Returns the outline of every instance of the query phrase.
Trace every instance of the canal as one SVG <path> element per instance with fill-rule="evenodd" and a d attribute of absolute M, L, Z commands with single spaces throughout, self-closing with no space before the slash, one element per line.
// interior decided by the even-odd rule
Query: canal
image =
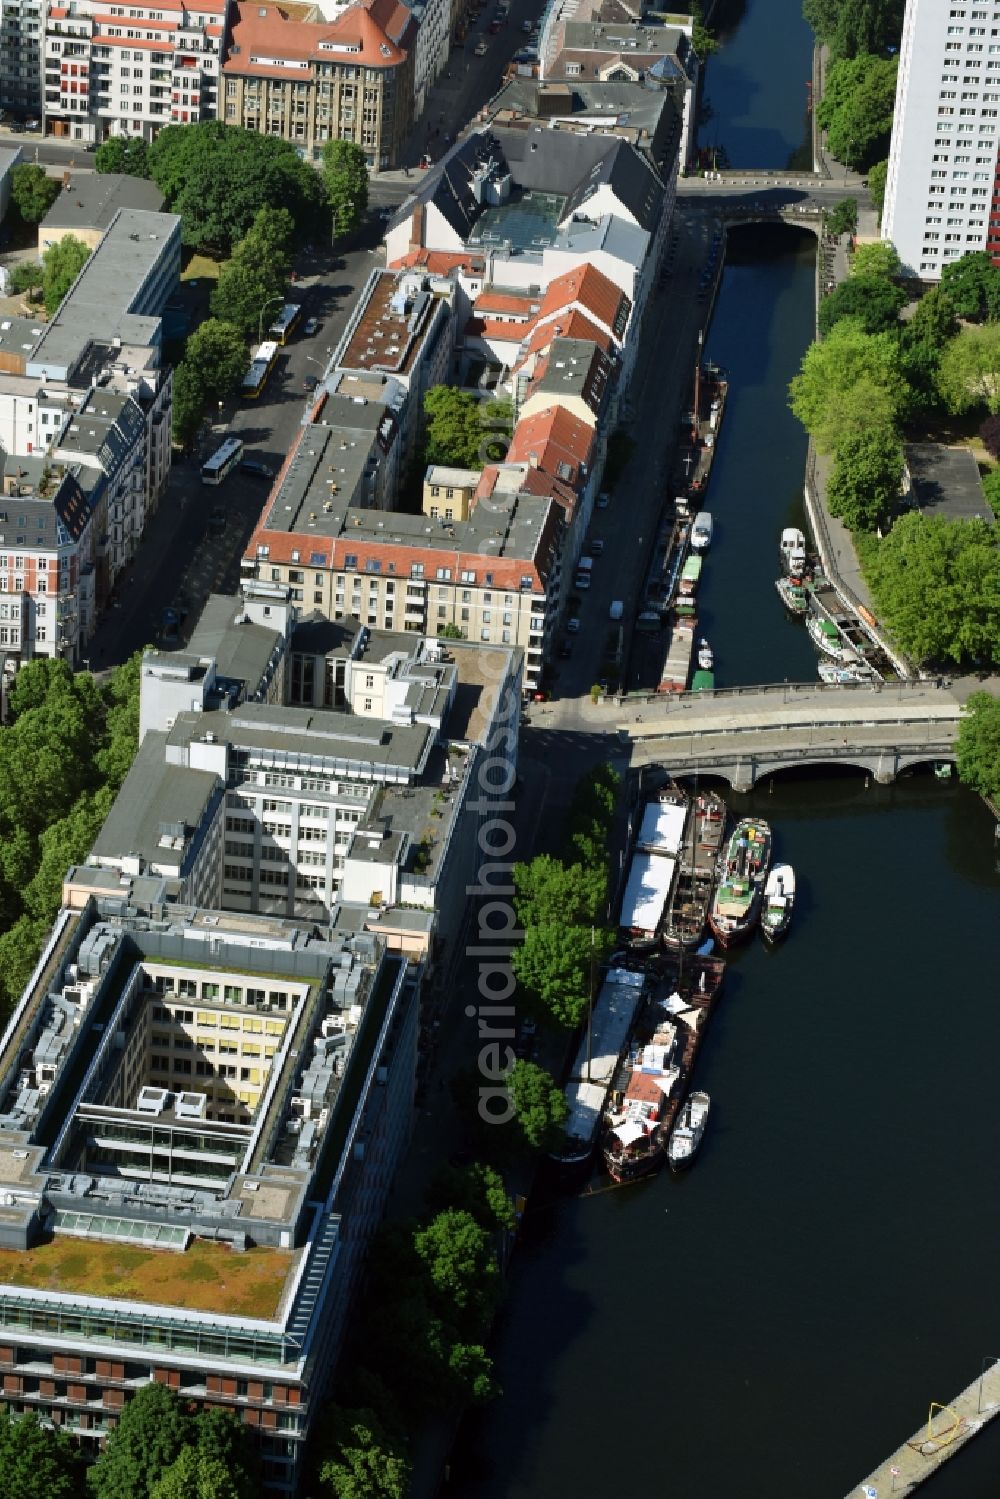
<path fill-rule="evenodd" d="M 781 778 L 729 803 L 735 815 L 752 809 L 772 820 L 778 856 L 795 864 L 801 892 L 789 941 L 772 954 L 757 940 L 732 956 L 719 1005 L 697 1062 L 697 1082 L 713 1096 L 709 1133 L 694 1170 L 588 1196 L 532 1200 L 494 1349 L 504 1396 L 465 1426 L 451 1466 L 450 1491 L 467 1499 L 600 1499 L 633 1491 L 707 1499 L 840 1498 L 927 1415 L 971 1380 L 997 1341 L 995 1271 L 1000 1202 L 992 1189 L 996 1158 L 995 1065 L 1000 1029 L 990 934 L 996 930 L 997 875 L 990 817 L 964 789 L 918 773 L 884 789 L 851 772 Z M 802 631 L 783 617 L 773 588 L 778 531 L 800 519 L 804 442 L 785 405 L 786 386 L 812 333 L 814 241 L 750 230 L 733 239 L 707 350 L 734 380 L 708 501 L 718 523 L 701 596 L 701 620 L 717 652 L 719 683 L 813 678 L 816 663 Z M 797 146 L 792 82 L 810 71 L 799 33 L 798 0 L 749 0 L 744 19 L 709 66 L 708 87 L 733 160 L 780 165 Z M 992 1429 L 934 1479 L 932 1499 L 993 1499 L 1000 1433 Z M 775 147 L 769 161 L 757 160 L 764 139 Z"/>

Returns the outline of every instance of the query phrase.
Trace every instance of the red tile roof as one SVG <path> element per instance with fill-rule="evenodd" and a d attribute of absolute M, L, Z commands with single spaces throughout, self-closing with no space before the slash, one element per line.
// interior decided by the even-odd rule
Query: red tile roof
<path fill-rule="evenodd" d="M 567 315 L 550 322 L 538 324 L 526 342 L 523 354 L 515 366 L 516 371 L 532 356 L 545 353 L 555 337 L 585 340 L 597 345 L 604 353 L 610 355 L 614 347 L 611 336 L 575 308 Z"/>
<path fill-rule="evenodd" d="M 418 248 L 389 263 L 388 269 L 405 269 L 415 267 L 426 268 L 431 274 L 448 275 L 452 270 L 464 268 L 476 274 L 484 274 L 485 264 L 483 260 L 470 252 L 444 252 Z"/>
<path fill-rule="evenodd" d="M 586 475 L 581 473 L 581 466 L 589 462 L 595 435 L 593 429 L 561 406 L 554 405 L 534 415 L 522 418 L 518 423 L 507 456 L 507 462 L 527 462 L 545 473 L 577 488 L 581 488 Z"/>
<path fill-rule="evenodd" d="M 624 324 L 631 310 L 631 301 L 617 285 L 588 262 L 583 262 L 574 269 L 555 279 L 548 285 L 537 320 L 541 321 L 576 302 L 597 321 L 611 330 L 615 330 L 617 320 L 624 334 Z"/>
<path fill-rule="evenodd" d="M 547 497 L 553 499 L 565 512 L 568 520 L 577 507 L 577 495 L 570 485 L 541 470 L 529 466 L 518 480 L 517 487 L 520 493 L 542 498 Z M 500 477 L 501 469 L 499 465 L 487 465 L 482 471 L 475 493 L 475 501 L 490 498 Z"/>
<path fill-rule="evenodd" d="M 386 68 L 398 66 L 407 54 L 391 40 L 363 4 L 353 4 L 331 23 L 304 22 L 294 17 L 290 11 L 277 4 L 256 5 L 236 3 L 229 47 L 223 66 L 225 72 L 255 76 L 283 76 L 281 63 L 337 59 L 369 67 Z M 355 51 L 339 53 L 321 52 L 320 43 L 332 41 L 353 46 Z M 270 58 L 271 62 L 255 61 L 255 57 Z"/>
<path fill-rule="evenodd" d="M 525 322 L 530 321 L 538 311 L 539 301 L 537 296 L 531 296 L 526 293 L 505 293 L 487 290 L 478 295 L 475 302 L 475 311 L 477 315 L 487 315 L 491 313 L 504 313 L 519 314 Z"/>

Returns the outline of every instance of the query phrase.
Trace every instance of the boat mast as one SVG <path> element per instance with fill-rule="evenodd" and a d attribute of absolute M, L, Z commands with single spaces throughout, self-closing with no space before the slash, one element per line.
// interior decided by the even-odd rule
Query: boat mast
<path fill-rule="evenodd" d="M 591 930 L 591 948 L 589 970 L 589 1000 L 587 1014 L 587 1056 L 586 1079 L 589 1084 L 591 1080 L 592 1017 L 593 995 L 593 960 L 595 935 L 593 924 Z"/>
<path fill-rule="evenodd" d="M 697 446 L 700 430 L 700 398 L 701 366 L 703 347 L 703 331 L 699 330 L 696 358 L 694 386 L 692 436 L 692 443 Z"/>

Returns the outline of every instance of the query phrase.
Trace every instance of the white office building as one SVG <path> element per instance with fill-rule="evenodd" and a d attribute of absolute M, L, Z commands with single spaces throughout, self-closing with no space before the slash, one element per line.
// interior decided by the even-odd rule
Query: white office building
<path fill-rule="evenodd" d="M 882 227 L 882 237 L 894 244 L 907 271 L 927 281 L 939 280 L 942 267 L 970 251 L 988 249 L 1000 262 L 1000 200 L 997 196 L 997 147 L 1000 136 L 1000 3 L 949 4 L 944 0 L 908 0 L 905 16 Z"/>

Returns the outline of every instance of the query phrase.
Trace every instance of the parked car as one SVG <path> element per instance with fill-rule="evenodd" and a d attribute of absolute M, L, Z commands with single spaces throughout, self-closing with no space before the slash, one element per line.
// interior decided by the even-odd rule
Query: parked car
<path fill-rule="evenodd" d="M 521 25 L 521 30 L 525 35 L 530 35 L 534 26 L 531 21 L 525 18 Z"/>
<path fill-rule="evenodd" d="M 573 649 L 572 642 L 568 640 L 564 640 L 561 644 L 558 651 L 558 655 L 560 659 L 570 659 L 573 654 Z"/>
<path fill-rule="evenodd" d="M 267 479 L 273 479 L 275 474 L 274 468 L 259 460 L 252 458 L 244 458 L 239 465 L 240 470 Z"/>
<path fill-rule="evenodd" d="M 26 120 L 25 125 L 25 129 L 32 132 L 36 132 L 40 130 L 41 126 L 40 120 L 36 118 Z"/>
<path fill-rule="evenodd" d="M 605 547 L 605 543 L 603 539 L 595 539 L 590 541 L 588 549 L 590 556 L 595 557 L 599 557 L 603 554 Z"/>
<path fill-rule="evenodd" d="M 421 157 L 419 165 L 421 169 L 426 170 L 432 165 L 432 157 L 426 153 Z"/>
<path fill-rule="evenodd" d="M 597 508 L 602 510 L 607 508 L 610 502 L 610 494 L 607 492 L 602 492 L 598 494 L 597 504 Z"/>
<path fill-rule="evenodd" d="M 474 49 L 474 54 L 479 57 L 486 56 L 489 49 L 486 40 L 481 38 L 476 43 Z"/>
<path fill-rule="evenodd" d="M 209 531 L 214 534 L 220 534 L 225 531 L 227 523 L 227 513 L 225 507 L 221 505 L 217 505 L 210 510 L 209 519 Z"/>
<path fill-rule="evenodd" d="M 581 625 L 579 617 L 573 615 L 567 622 L 566 627 L 567 633 L 574 634 L 579 632 Z"/>
<path fill-rule="evenodd" d="M 489 23 L 488 30 L 491 35 L 497 35 L 501 32 L 503 24 L 500 18 L 495 18 Z"/>
<path fill-rule="evenodd" d="M 303 380 L 303 388 L 307 393 L 311 393 L 316 389 L 320 382 L 318 377 L 308 373 Z"/>
<path fill-rule="evenodd" d="M 176 643 L 179 639 L 179 632 L 180 620 L 177 612 L 171 608 L 164 608 L 161 613 L 161 620 L 160 633 L 161 639 L 164 644 Z"/>
<path fill-rule="evenodd" d="M 309 317 L 304 324 L 303 329 L 305 336 L 314 336 L 319 330 L 321 325 L 318 319 L 314 317 Z"/>

